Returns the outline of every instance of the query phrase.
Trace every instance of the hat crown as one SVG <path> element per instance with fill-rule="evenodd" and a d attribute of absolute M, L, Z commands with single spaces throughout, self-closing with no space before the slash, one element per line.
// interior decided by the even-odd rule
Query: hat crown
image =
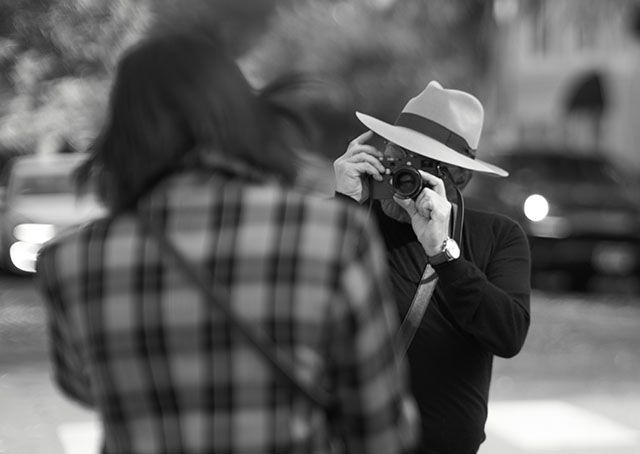
<path fill-rule="evenodd" d="M 471 94 L 462 91 L 451 89 L 444 89 L 437 81 L 431 81 L 423 91 L 408 102 L 402 112 L 420 116 L 436 123 L 451 131 L 464 139 L 472 150 L 476 150 L 478 147 L 484 120 L 484 109 L 479 100 Z"/>
<path fill-rule="evenodd" d="M 452 89 L 444 89 L 437 81 L 431 81 L 423 91 L 408 102 L 393 125 L 360 112 L 356 112 L 358 119 L 371 130 L 385 139 L 412 152 L 435 161 L 467 169 L 504 177 L 509 173 L 498 167 L 475 158 L 483 126 L 484 110 L 479 100 L 469 93 Z"/>

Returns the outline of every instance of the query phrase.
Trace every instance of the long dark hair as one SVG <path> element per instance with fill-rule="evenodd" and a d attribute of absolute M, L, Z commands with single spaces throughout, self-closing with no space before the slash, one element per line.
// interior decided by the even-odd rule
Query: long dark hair
<path fill-rule="evenodd" d="M 289 125 L 303 123 L 301 118 L 285 104 L 279 94 L 296 87 L 293 78 L 284 84 L 281 78 L 258 91 L 251 86 L 218 37 L 213 32 L 197 30 L 176 30 L 148 37 L 126 52 L 119 62 L 110 96 L 109 110 L 103 130 L 92 146 L 90 158 L 77 174 L 80 187 L 91 178 L 96 178 L 98 192 L 112 209 L 129 209 L 144 192 L 164 176 L 181 168 L 201 166 L 199 153 L 218 153 L 222 158 L 241 162 L 268 176 L 274 177 L 287 184 L 295 180 L 296 162 Z"/>

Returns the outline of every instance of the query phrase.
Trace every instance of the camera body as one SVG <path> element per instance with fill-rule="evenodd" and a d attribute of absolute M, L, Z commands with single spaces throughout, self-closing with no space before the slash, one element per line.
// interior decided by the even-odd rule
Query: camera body
<path fill-rule="evenodd" d="M 372 178 L 369 179 L 370 198 L 374 200 L 392 199 L 396 195 L 402 198 L 410 198 L 415 200 L 425 186 L 425 184 L 419 172 L 421 170 L 428 172 L 441 177 L 441 172 L 437 163 L 428 158 L 415 155 L 406 152 L 404 156 L 399 158 L 385 156 L 380 159 L 381 163 L 385 166 L 386 170 L 382 181 L 377 181 Z"/>

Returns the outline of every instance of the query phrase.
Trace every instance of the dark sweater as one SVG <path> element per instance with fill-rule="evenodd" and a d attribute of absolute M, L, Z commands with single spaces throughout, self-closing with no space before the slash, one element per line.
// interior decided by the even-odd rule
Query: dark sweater
<path fill-rule="evenodd" d="M 485 437 L 484 430 L 494 355 L 507 358 L 516 355 L 523 345 L 528 331 L 530 319 L 530 256 L 527 238 L 518 223 L 502 215 L 465 210 L 461 259 L 435 266 L 439 280 L 427 312 L 408 352 L 413 392 L 420 409 L 422 426 L 422 452 L 444 454 L 475 454 Z M 390 272 L 400 316 L 404 318 L 426 265 L 426 255 L 409 224 L 397 222 L 383 213 L 378 202 L 374 202 L 372 209 L 387 247 Z"/>

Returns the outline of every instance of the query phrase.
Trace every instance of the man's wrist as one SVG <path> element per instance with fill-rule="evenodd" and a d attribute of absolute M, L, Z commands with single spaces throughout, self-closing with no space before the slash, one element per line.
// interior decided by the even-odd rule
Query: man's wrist
<path fill-rule="evenodd" d="M 425 241 L 421 241 L 422 245 L 427 257 L 433 256 L 441 252 L 442 252 L 443 245 L 450 236 L 446 235 L 439 240 L 434 240 L 431 238 L 425 239 Z"/>
<path fill-rule="evenodd" d="M 449 237 L 445 237 L 447 238 L 442 242 L 440 249 L 437 253 L 430 255 L 428 253 L 428 262 L 433 265 L 437 265 L 455 260 L 456 260 L 460 257 L 461 253 L 459 246 L 455 240 Z"/>

